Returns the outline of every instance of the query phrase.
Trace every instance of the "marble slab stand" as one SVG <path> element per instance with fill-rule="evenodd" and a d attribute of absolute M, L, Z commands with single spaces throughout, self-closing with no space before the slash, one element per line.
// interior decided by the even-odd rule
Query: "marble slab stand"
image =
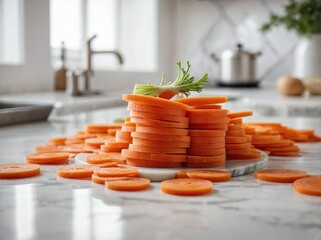
<path fill-rule="evenodd" d="M 209 169 L 215 169 L 224 170 L 228 171 L 232 173 L 232 177 L 240 176 L 252 173 L 256 170 L 264 168 L 268 163 L 268 155 L 264 152 L 261 151 L 261 158 L 257 160 L 230 160 L 226 161 L 226 164 L 224 168 L 206 168 Z M 138 170 L 141 177 L 147 178 L 154 182 L 159 182 L 164 180 L 171 179 L 175 178 L 177 171 L 186 170 L 190 170 L 190 168 L 170 168 L 166 169 L 158 168 L 149 168 L 137 167 Z M 92 154 L 89 153 L 82 153 L 75 156 L 75 164 L 88 164 L 86 161 L 86 157 Z"/>

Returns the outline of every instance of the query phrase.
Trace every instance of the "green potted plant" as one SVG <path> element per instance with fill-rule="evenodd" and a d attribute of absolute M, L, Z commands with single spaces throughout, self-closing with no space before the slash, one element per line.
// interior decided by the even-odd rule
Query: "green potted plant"
<path fill-rule="evenodd" d="M 295 50 L 294 61 L 294 75 L 301 78 L 313 76 L 321 77 L 321 0 L 291 0 L 284 7 L 285 12 L 284 15 L 271 14 L 269 21 L 261 26 L 261 32 L 269 32 L 273 27 L 283 25 L 290 31 L 294 31 L 301 37 Z"/>

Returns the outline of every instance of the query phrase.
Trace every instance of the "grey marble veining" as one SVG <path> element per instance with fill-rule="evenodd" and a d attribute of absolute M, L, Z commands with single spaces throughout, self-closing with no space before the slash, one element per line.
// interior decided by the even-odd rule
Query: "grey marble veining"
<path fill-rule="evenodd" d="M 321 198 L 303 195 L 295 192 L 291 184 L 279 184 L 264 182 L 255 179 L 252 174 L 234 178 L 228 182 L 214 184 L 212 194 L 200 197 L 178 197 L 160 193 L 159 183 L 153 183 L 150 190 L 134 193 L 115 192 L 105 189 L 103 185 L 94 184 L 85 180 L 73 180 L 57 178 L 55 174 L 57 166 L 42 166 L 42 175 L 33 178 L 16 180 L 0 180 L 0 240 L 21 239 L 136 239 L 263 239 L 297 240 L 306 239 L 321 240 Z M 41 144 L 50 137 L 68 135 L 83 127 L 85 123 L 94 120 L 98 122 L 110 122 L 114 118 L 125 116 L 126 112 L 122 107 L 109 110 L 57 120 L 47 123 L 36 123 L 0 128 L 0 163 L 22 162 L 25 154 L 31 152 L 35 146 Z M 310 174 L 321 174 L 321 143 L 301 144 L 301 158 L 282 158 L 274 157 L 269 159 L 268 168 L 289 168 L 306 170 Z M 320 134 L 320 119 L 282 119 L 291 126 L 316 128 Z"/>

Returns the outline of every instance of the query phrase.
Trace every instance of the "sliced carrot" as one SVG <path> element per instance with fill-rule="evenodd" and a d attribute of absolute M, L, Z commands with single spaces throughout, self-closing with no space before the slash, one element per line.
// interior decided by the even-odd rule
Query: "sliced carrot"
<path fill-rule="evenodd" d="M 216 162 L 188 162 L 184 163 L 184 166 L 188 168 L 211 168 L 224 167 L 225 163 L 225 161 L 218 161 Z"/>
<path fill-rule="evenodd" d="M 226 142 L 226 144 L 236 144 L 249 142 L 250 141 L 246 138 L 248 137 L 243 136 L 245 137 L 238 137 L 230 136 L 226 136 L 225 140 Z"/>
<path fill-rule="evenodd" d="M 108 168 L 99 168 L 94 170 L 94 173 L 99 176 L 108 177 L 126 177 L 131 176 L 129 177 L 134 177 L 138 176 L 138 172 L 137 169 L 129 167 L 112 167 Z"/>
<path fill-rule="evenodd" d="M 118 130 L 116 133 L 115 138 L 116 136 L 116 140 L 117 142 L 117 138 L 127 139 L 131 140 L 131 132 L 125 132 L 121 130 Z"/>
<path fill-rule="evenodd" d="M 147 119 L 164 120 L 162 121 L 176 122 L 186 124 L 188 124 L 189 118 L 185 117 L 176 116 L 167 114 L 153 113 L 144 112 L 138 111 L 131 111 L 129 116 L 136 117 Z"/>
<path fill-rule="evenodd" d="M 180 162 L 172 162 L 158 161 L 144 160 L 138 159 L 134 159 L 128 158 L 126 162 L 128 164 L 126 165 L 132 166 L 150 168 L 177 168 L 182 167 L 182 163 Z"/>
<path fill-rule="evenodd" d="M 67 137 L 57 137 L 49 139 L 48 143 L 54 145 L 64 145 L 66 140 L 67 140 Z"/>
<path fill-rule="evenodd" d="M 195 163 L 212 163 L 217 162 L 224 163 L 226 158 L 225 154 L 221 154 L 223 155 L 207 156 L 199 156 L 187 155 L 186 158 L 186 162 Z"/>
<path fill-rule="evenodd" d="M 68 153 L 60 152 L 45 152 L 41 153 L 36 153 L 28 155 L 25 156 L 26 160 L 31 163 L 44 164 L 51 164 L 49 163 L 57 164 L 58 161 L 58 165 L 59 164 L 67 162 L 69 158 L 69 154 Z"/>
<path fill-rule="evenodd" d="M 204 144 L 217 143 L 225 143 L 225 137 L 208 137 L 196 136 L 192 136 L 191 139 L 191 145 L 194 144 L 199 144 L 206 143 Z"/>
<path fill-rule="evenodd" d="M 189 123 L 192 124 L 213 124 L 226 123 L 226 125 L 229 121 L 229 118 L 227 117 L 220 117 L 216 118 L 210 117 L 190 117 L 189 119 Z"/>
<path fill-rule="evenodd" d="M 298 192 L 304 194 L 316 196 L 321 196 L 321 176 L 309 176 L 311 177 L 302 178 L 294 181 L 294 189 Z"/>
<path fill-rule="evenodd" d="M 107 181 L 105 182 L 105 186 L 109 189 L 119 191 L 139 191 L 144 190 L 150 188 L 150 181 L 149 179 L 141 178 L 130 178 L 128 177 L 124 179 L 120 179 L 111 181 Z"/>
<path fill-rule="evenodd" d="M 204 105 L 199 105 L 193 106 L 193 108 L 198 109 L 221 109 L 222 107 L 221 105 L 211 104 L 206 104 Z"/>
<path fill-rule="evenodd" d="M 98 148 L 105 143 L 106 138 L 88 138 L 90 139 L 85 139 L 85 145 L 88 146 Z"/>
<path fill-rule="evenodd" d="M 281 139 L 281 141 L 275 144 L 255 144 L 258 148 L 275 147 L 287 147 L 292 146 L 294 145 L 294 141 L 287 139 Z"/>
<path fill-rule="evenodd" d="M 279 156 L 290 157 L 294 157 L 299 156 L 299 153 L 297 152 L 270 152 L 270 155 L 273 156 Z"/>
<path fill-rule="evenodd" d="M 112 162 L 113 161 L 111 157 L 109 155 L 101 154 L 92 154 L 94 155 L 90 155 L 86 157 L 86 162 L 90 164 L 100 164 L 108 162 Z"/>
<path fill-rule="evenodd" d="M 243 122 L 242 118 L 232 118 L 234 119 L 230 119 L 229 123 L 232 124 L 242 124 Z"/>
<path fill-rule="evenodd" d="M 187 172 L 186 170 L 186 175 L 190 178 L 197 179 L 201 179 L 208 180 L 212 182 L 220 182 L 227 181 L 231 179 L 231 173 L 226 171 L 216 170 L 188 170 Z"/>
<path fill-rule="evenodd" d="M 277 143 L 281 141 L 281 136 L 279 135 L 253 135 L 252 138 L 252 144 L 273 144 Z"/>
<path fill-rule="evenodd" d="M 145 113 L 157 114 L 161 115 L 163 114 L 177 116 L 181 117 L 185 117 L 186 115 L 186 109 L 182 109 L 168 108 L 163 107 L 155 106 L 140 104 L 132 102 L 129 102 L 128 104 L 128 108 L 126 109 L 133 111 L 137 111 Z"/>
<path fill-rule="evenodd" d="M 136 132 L 146 133 L 161 134 L 166 134 L 182 136 L 187 136 L 189 131 L 186 129 L 167 128 L 151 127 L 145 127 L 137 126 L 136 128 Z"/>
<path fill-rule="evenodd" d="M 135 126 L 122 126 L 121 131 L 126 132 L 134 132 L 136 129 L 136 123 Z"/>
<path fill-rule="evenodd" d="M 106 132 L 110 129 L 120 129 L 121 127 L 121 125 L 119 124 L 87 124 L 86 127 L 86 132 L 91 133 L 108 133 Z"/>
<path fill-rule="evenodd" d="M 228 153 L 226 155 L 227 160 L 251 160 L 260 159 L 261 157 L 261 153 L 257 151 L 253 150 L 249 153 L 238 153 L 234 154 Z"/>
<path fill-rule="evenodd" d="M 79 144 L 81 145 L 76 144 L 72 144 L 74 145 L 67 146 L 63 148 L 64 153 L 65 152 L 78 154 L 79 153 L 92 153 L 93 151 L 93 149 L 89 149 L 91 148 L 85 146 L 85 144 Z"/>
<path fill-rule="evenodd" d="M 130 144 L 128 149 L 140 152 L 147 153 L 163 153 L 178 154 L 182 154 L 186 153 L 186 148 L 170 147 L 148 147 L 131 144 Z"/>
<path fill-rule="evenodd" d="M 204 123 L 190 123 L 189 125 L 189 129 L 201 129 L 199 130 L 203 129 L 220 130 L 227 130 L 228 127 L 227 123 L 206 123 L 208 124 Z"/>
<path fill-rule="evenodd" d="M 9 179 L 26 178 L 36 176 L 40 174 L 40 166 L 37 164 L 1 164 L 0 167 L 0 179 Z"/>
<path fill-rule="evenodd" d="M 100 150 L 104 151 L 106 153 L 114 152 L 118 152 L 120 153 L 123 148 L 115 147 L 110 147 L 103 145 L 101 145 Z"/>
<path fill-rule="evenodd" d="M 166 180 L 162 182 L 161 183 L 161 190 L 166 193 L 175 195 L 190 196 L 202 195 L 210 193 L 212 190 L 212 182 L 208 181 L 209 180 L 197 179 L 182 178 L 180 179 L 176 179 Z"/>
<path fill-rule="evenodd" d="M 259 170 L 254 172 L 255 177 L 260 180 L 271 182 L 286 183 L 291 183 L 298 179 L 307 177 L 307 176 L 306 172 L 298 170 L 282 169 L 265 169 L 263 170 Z"/>
<path fill-rule="evenodd" d="M 240 143 L 236 144 L 226 144 L 226 146 L 225 146 L 228 152 L 230 149 L 250 149 L 251 147 L 251 143 Z"/>
<path fill-rule="evenodd" d="M 117 142 L 131 144 L 132 143 L 132 139 L 125 139 L 117 137 L 116 140 Z"/>
<path fill-rule="evenodd" d="M 229 124 L 228 126 L 228 130 L 238 130 L 243 128 L 241 124 Z"/>
<path fill-rule="evenodd" d="M 165 141 L 153 140 L 137 138 L 133 138 L 133 139 L 132 143 L 135 145 L 146 146 L 155 147 L 153 146 L 162 147 L 172 147 L 177 148 L 175 147 L 182 148 L 187 148 L 191 145 L 189 144 L 191 143 L 185 142 Z"/>
<path fill-rule="evenodd" d="M 253 115 L 253 112 L 251 111 L 241 111 L 243 112 L 238 112 L 228 113 L 228 117 L 232 119 L 244 117 L 251 116 Z"/>
<path fill-rule="evenodd" d="M 107 133 L 109 134 L 107 135 L 114 136 L 115 136 L 117 131 L 117 129 L 108 129 Z"/>
<path fill-rule="evenodd" d="M 186 175 L 186 171 L 179 171 L 177 172 L 176 173 L 176 178 L 188 178 L 187 173 Z"/>
<path fill-rule="evenodd" d="M 80 130 L 77 134 L 70 138 L 78 139 L 79 140 L 83 140 L 89 138 L 93 138 L 97 137 L 97 134 L 87 133 L 81 131 Z"/>
<path fill-rule="evenodd" d="M 138 132 L 134 132 L 130 134 L 132 135 L 130 136 L 143 139 L 156 140 L 165 141 L 163 140 L 174 142 L 172 141 L 183 142 L 190 142 L 191 138 L 190 136 L 185 136 L 166 134 L 162 134 L 146 133 Z"/>
<path fill-rule="evenodd" d="M 58 167 L 57 174 L 57 175 L 64 178 L 81 179 L 90 179 L 95 169 L 99 169 L 98 168 L 97 166 L 89 165 L 75 165 L 71 166 L 67 166 L 59 168 Z"/>
<path fill-rule="evenodd" d="M 282 147 L 270 147 L 264 148 L 267 150 L 271 152 L 297 152 L 299 151 L 299 147 L 295 145 L 294 146 Z"/>
<path fill-rule="evenodd" d="M 204 105 L 209 104 L 213 104 L 224 103 L 226 102 L 228 98 L 225 96 L 214 96 L 210 97 L 197 97 L 181 98 L 174 100 L 174 101 L 185 104 L 191 106 Z"/>
<path fill-rule="evenodd" d="M 118 167 L 118 163 L 116 162 L 104 162 L 106 163 L 96 164 L 94 165 L 98 167 L 101 168 L 116 167 Z"/>
<path fill-rule="evenodd" d="M 142 104 L 156 106 L 167 108 L 179 109 L 186 110 L 188 109 L 188 106 L 179 102 L 174 101 L 162 98 L 155 97 L 143 95 L 127 94 L 123 94 L 122 97 L 123 100 L 130 102 L 136 102 Z"/>
<path fill-rule="evenodd" d="M 69 138 L 65 141 L 65 145 L 68 146 L 76 144 L 84 143 L 84 139 L 79 138 L 75 138 L 71 137 L 73 138 Z"/>
<path fill-rule="evenodd" d="M 125 179 L 128 177 L 105 177 L 99 176 L 95 174 L 93 174 L 91 178 L 92 182 L 99 184 L 105 184 L 106 181 L 112 181 Z"/>
<path fill-rule="evenodd" d="M 195 137 L 193 136 L 200 137 L 225 137 L 226 133 L 224 130 L 190 130 L 189 133 L 190 136 Z"/>
<path fill-rule="evenodd" d="M 186 113 L 187 117 L 192 118 L 216 118 L 227 117 L 227 110 L 223 109 L 188 109 Z"/>
<path fill-rule="evenodd" d="M 209 148 L 213 149 L 224 148 L 225 146 L 225 142 L 209 143 L 199 143 L 191 142 L 190 147 L 191 148 Z"/>
<path fill-rule="evenodd" d="M 162 120 L 146 119 L 136 117 L 132 117 L 131 120 L 134 123 L 138 124 L 142 124 L 146 126 L 149 126 L 161 128 L 180 128 L 178 129 L 188 128 L 188 123 L 174 122 L 164 121 Z"/>
<path fill-rule="evenodd" d="M 121 149 L 125 148 L 128 148 L 128 144 L 126 143 L 119 142 L 115 141 L 107 141 L 106 143 L 105 141 L 105 145 L 106 147 L 115 148 L 123 148 Z"/>
<path fill-rule="evenodd" d="M 124 158 L 130 158 L 135 159 L 148 160 L 162 162 L 185 162 L 186 158 L 186 156 L 185 155 L 171 154 L 160 154 L 144 153 L 131 150 L 127 149 L 123 149 L 121 153 Z"/>
<path fill-rule="evenodd" d="M 186 150 L 189 155 L 208 156 L 212 156 L 225 154 L 225 148 L 210 149 L 208 148 L 190 148 Z"/>
<path fill-rule="evenodd" d="M 36 146 L 35 148 L 35 152 L 60 152 L 64 151 L 60 148 L 54 145 L 43 145 L 39 146 Z"/>
<path fill-rule="evenodd" d="M 226 132 L 226 136 L 242 137 L 246 135 L 245 132 L 245 130 L 243 129 L 239 129 L 237 130 L 229 130 Z"/>
<path fill-rule="evenodd" d="M 111 152 L 105 153 L 104 151 L 103 155 L 109 156 L 112 160 L 113 161 L 117 162 L 118 164 L 122 164 L 126 163 L 126 159 L 123 157 L 122 157 L 120 152 Z"/>

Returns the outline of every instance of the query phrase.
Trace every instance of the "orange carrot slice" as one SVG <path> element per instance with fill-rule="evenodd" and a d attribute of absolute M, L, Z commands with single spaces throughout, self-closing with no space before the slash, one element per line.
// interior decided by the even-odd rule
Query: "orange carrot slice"
<path fill-rule="evenodd" d="M 106 181 L 112 181 L 125 179 L 128 177 L 105 177 L 99 176 L 95 174 L 93 174 L 91 178 L 92 182 L 99 184 L 105 184 Z"/>
<path fill-rule="evenodd" d="M 131 132 L 125 132 L 121 130 L 119 130 L 117 131 L 115 137 L 116 135 L 116 142 L 118 137 L 119 138 L 131 140 Z"/>
<path fill-rule="evenodd" d="M 210 149 L 208 148 L 190 148 L 186 150 L 189 155 L 208 156 L 212 156 L 225 154 L 225 148 Z"/>
<path fill-rule="evenodd" d="M 210 97 L 197 97 L 181 98 L 174 100 L 174 101 L 185 104 L 191 106 L 204 105 L 209 104 L 213 104 L 224 103 L 226 102 L 228 98 L 225 96 L 214 96 Z"/>
<path fill-rule="evenodd" d="M 226 171 L 216 170 L 188 170 L 187 172 L 186 170 L 186 175 L 190 178 L 201 179 L 208 180 L 212 182 L 220 182 L 227 181 L 231 179 L 231 173 Z"/>
<path fill-rule="evenodd" d="M 103 168 L 95 169 L 94 172 L 96 175 L 104 177 L 126 177 L 131 176 L 129 177 L 134 177 L 138 176 L 138 172 L 137 169 L 133 168 L 125 167 L 127 168 L 121 167 L 111 167 L 109 168 Z"/>
<path fill-rule="evenodd" d="M 117 129 L 108 129 L 107 133 L 109 134 L 107 135 L 114 136 L 115 136 L 117 131 Z"/>
<path fill-rule="evenodd" d="M 210 181 L 201 179 L 191 179 L 184 178 L 180 179 L 176 179 L 166 180 L 162 182 L 161 183 L 161 190 L 166 193 L 175 195 L 190 196 L 202 195 L 210 193 L 212 190 L 212 184 Z"/>
<path fill-rule="evenodd" d="M 188 124 L 189 119 L 187 117 L 183 117 L 166 114 L 155 113 L 151 113 L 138 111 L 131 111 L 129 116 L 136 117 L 147 119 L 164 120 L 162 121 L 176 122 L 186 124 Z"/>
<path fill-rule="evenodd" d="M 189 123 L 192 124 L 216 124 L 223 123 L 227 124 L 229 122 L 229 118 L 227 117 L 216 117 L 218 118 L 210 117 L 190 117 L 189 119 Z"/>
<path fill-rule="evenodd" d="M 113 152 L 118 152 L 120 153 L 123 148 L 117 147 L 111 147 L 103 145 L 101 145 L 100 150 L 101 150 L 106 153 Z"/>
<path fill-rule="evenodd" d="M 138 124 L 142 124 L 146 126 L 158 127 L 163 128 L 161 127 L 168 128 L 188 128 L 188 123 L 174 122 L 164 121 L 162 120 L 146 119 L 136 117 L 132 117 L 131 120 L 134 123 Z"/>
<path fill-rule="evenodd" d="M 123 149 L 124 148 L 128 148 L 128 144 L 126 143 L 119 142 L 113 141 L 106 141 L 105 144 L 106 147 L 115 148 L 119 148 Z"/>
<path fill-rule="evenodd" d="M 227 144 L 236 144 L 249 142 L 250 141 L 246 138 L 248 137 L 243 136 L 245 137 L 238 137 L 230 136 L 226 136 L 225 140 Z"/>
<path fill-rule="evenodd" d="M 201 163 L 221 162 L 219 163 L 223 162 L 224 163 L 226 158 L 225 154 L 221 154 L 223 155 L 209 156 L 197 156 L 187 155 L 186 158 L 186 162 Z"/>
<path fill-rule="evenodd" d="M 35 152 L 38 152 L 36 153 L 41 152 L 62 152 L 63 150 L 55 145 L 43 145 L 39 146 L 36 146 L 35 148 Z"/>
<path fill-rule="evenodd" d="M 145 160 L 128 158 L 126 162 L 128 164 L 126 165 L 132 166 L 150 168 L 177 168 L 182 167 L 182 163 L 180 162 L 173 162 L 157 161 Z"/>
<path fill-rule="evenodd" d="M 136 129 L 136 123 L 135 126 L 122 126 L 121 131 L 126 132 L 134 132 Z"/>
<path fill-rule="evenodd" d="M 198 109 L 221 109 L 222 107 L 221 105 L 211 104 L 206 104 L 204 105 L 199 105 L 193 106 L 193 108 Z"/>
<path fill-rule="evenodd" d="M 162 154 L 144 153 L 135 151 L 127 149 L 123 149 L 121 153 L 124 158 L 139 159 L 144 160 L 148 160 L 162 162 L 183 162 L 186 160 L 186 156 L 185 155 L 173 154 Z"/>
<path fill-rule="evenodd" d="M 243 122 L 242 118 L 232 118 L 234 119 L 230 119 L 229 123 L 232 124 L 242 124 Z"/>
<path fill-rule="evenodd" d="M 130 102 L 136 102 L 142 104 L 156 106 L 168 108 L 179 109 L 186 110 L 189 108 L 186 105 L 179 102 L 174 101 L 162 98 L 155 97 L 142 95 L 128 94 L 123 94 L 122 97 L 123 100 Z"/>
<path fill-rule="evenodd" d="M 228 117 L 232 119 L 244 117 L 251 116 L 253 115 L 253 112 L 251 111 L 241 111 L 243 112 L 238 112 L 228 113 Z"/>
<path fill-rule="evenodd" d="M 153 146 L 162 147 L 172 147 L 177 148 L 187 148 L 191 145 L 187 142 L 181 142 L 167 141 L 151 140 L 147 139 L 133 138 L 133 139 L 132 143 L 135 145 L 146 146 L 155 147 Z"/>
<path fill-rule="evenodd" d="M 302 178 L 294 181 L 294 189 L 298 192 L 304 194 L 316 196 L 321 196 L 321 176 L 309 176 L 311 177 Z"/>
<path fill-rule="evenodd" d="M 112 162 L 113 161 L 111 157 L 109 155 L 101 154 L 92 154 L 94 155 L 90 155 L 86 157 L 86 162 L 90 164 L 100 164 L 108 162 Z"/>
<path fill-rule="evenodd" d="M 40 166 L 37 164 L 1 164 L 0 167 L 0 179 L 9 179 L 26 178 L 36 176 L 40 174 Z"/>
<path fill-rule="evenodd" d="M 98 148 L 105 143 L 106 138 L 87 138 L 89 139 L 85 139 L 85 145 L 88 146 L 96 148 Z"/>
<path fill-rule="evenodd" d="M 57 137 L 49 139 L 48 143 L 54 145 L 64 145 L 66 140 L 67 140 L 67 137 Z"/>
<path fill-rule="evenodd" d="M 42 153 L 36 153 L 28 155 L 25 156 L 26 160 L 27 161 L 31 163 L 44 164 L 51 164 L 49 163 L 56 164 L 61 164 L 67 162 L 69 158 L 69 154 L 68 153 L 60 152 L 44 152 Z"/>
<path fill-rule="evenodd" d="M 109 152 L 108 153 L 104 153 L 102 154 L 109 157 L 113 160 L 112 161 L 119 163 L 117 164 L 125 164 L 126 160 L 124 157 L 122 157 L 120 152 Z"/>
<path fill-rule="evenodd" d="M 247 160 L 260 159 L 261 157 L 261 153 L 257 151 L 253 150 L 255 151 L 252 150 L 251 152 L 247 153 L 237 153 L 233 154 L 231 153 L 227 153 L 226 156 L 227 160 Z"/>
<path fill-rule="evenodd" d="M 97 166 L 89 165 L 72 165 L 74 166 L 69 166 L 58 168 L 57 173 L 57 174 L 59 177 L 77 179 L 91 179 L 92 174 L 93 174 L 95 169 L 99 169 L 98 168 Z"/>
<path fill-rule="evenodd" d="M 146 133 L 161 134 L 177 135 L 180 136 L 187 136 L 188 134 L 188 130 L 186 129 L 167 128 L 163 127 L 162 128 L 156 127 L 145 127 L 137 126 L 136 128 L 136 132 Z"/>
<path fill-rule="evenodd" d="M 186 153 L 186 148 L 170 147 L 150 147 L 142 146 L 131 144 L 130 144 L 128 149 L 133 150 L 138 152 L 149 153 L 165 153 L 178 154 L 182 154 Z"/>
<path fill-rule="evenodd" d="M 191 142 L 190 147 L 190 148 L 194 149 L 195 148 L 210 148 L 214 149 L 223 148 L 225 147 L 225 142 L 221 141 L 223 142 L 209 143 L 199 143 Z"/>
<path fill-rule="evenodd" d="M 130 136 L 143 139 L 155 140 L 164 141 L 169 141 L 174 142 L 172 141 L 183 142 L 190 142 L 191 139 L 190 136 L 185 136 L 166 134 L 162 134 L 146 133 L 138 132 L 134 132 L 130 134 L 132 135 Z"/>
<path fill-rule="evenodd" d="M 279 156 L 290 157 L 294 157 L 299 156 L 298 152 L 270 152 L 270 155 L 273 156 Z"/>
<path fill-rule="evenodd" d="M 255 175 L 256 178 L 261 180 L 270 182 L 287 183 L 291 183 L 298 179 L 307 177 L 307 176 L 306 172 L 297 170 L 283 169 L 264 169 L 266 170 L 261 170 L 255 171 L 254 175 Z"/>
<path fill-rule="evenodd" d="M 226 133 L 224 130 L 190 130 L 189 133 L 190 136 L 195 137 L 193 136 L 200 137 L 225 137 Z"/>
<path fill-rule="evenodd" d="M 109 189 L 119 191 L 139 191 L 144 190 L 150 188 L 150 181 L 149 179 L 141 178 L 130 178 L 128 177 L 124 179 L 113 180 L 111 181 L 109 180 L 105 182 L 105 186 Z"/>
<path fill-rule="evenodd" d="M 226 136 L 242 137 L 245 136 L 245 130 L 243 129 L 240 129 L 236 130 L 229 130 L 226 132 Z"/>
<path fill-rule="evenodd" d="M 240 143 L 236 144 L 226 144 L 226 146 L 225 146 L 228 152 L 230 149 L 250 149 L 251 147 L 251 143 Z"/>
<path fill-rule="evenodd" d="M 163 114 L 177 116 L 181 117 L 185 117 L 186 115 L 186 109 L 164 108 L 166 107 L 164 107 L 154 106 L 142 104 L 134 103 L 135 102 L 130 102 L 128 103 L 128 107 L 127 109 L 132 111 L 137 111 L 145 113 L 149 113 L 163 115 Z"/>
<path fill-rule="evenodd" d="M 179 171 L 177 172 L 176 173 L 176 178 L 188 178 L 187 173 L 186 175 L 186 171 Z"/>
<path fill-rule="evenodd" d="M 253 135 L 252 138 L 252 144 L 273 144 L 277 143 L 281 141 L 281 136 L 279 135 Z"/>
<path fill-rule="evenodd" d="M 187 117 L 192 118 L 216 118 L 227 117 L 227 110 L 223 109 L 188 109 L 186 113 Z"/>
<path fill-rule="evenodd" d="M 204 144 L 217 143 L 225 143 L 225 137 L 208 137 L 196 136 L 192 136 L 191 139 L 191 145 L 195 144 L 199 144 L 206 143 Z"/>
<path fill-rule="evenodd" d="M 228 124 L 228 130 L 238 130 L 243 128 L 241 124 Z"/>
<path fill-rule="evenodd" d="M 189 125 L 189 129 L 198 129 L 202 130 L 200 129 L 215 130 L 227 130 L 228 128 L 228 127 L 227 123 L 190 123 Z"/>

